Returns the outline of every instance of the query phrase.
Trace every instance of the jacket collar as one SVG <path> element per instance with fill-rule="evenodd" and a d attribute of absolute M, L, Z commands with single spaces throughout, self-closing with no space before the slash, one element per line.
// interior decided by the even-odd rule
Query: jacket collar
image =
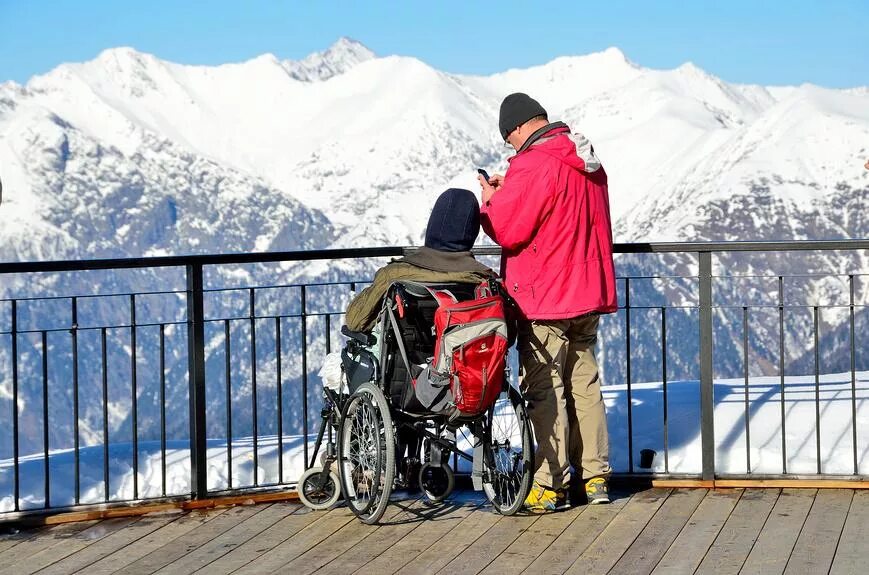
<path fill-rule="evenodd" d="M 543 138 L 551 134 L 549 132 L 569 132 L 569 127 L 564 122 L 558 121 L 556 122 L 550 123 L 540 128 L 531 134 L 517 152 L 516 155 L 521 154 Z"/>
<path fill-rule="evenodd" d="M 424 246 L 411 253 L 395 261 L 407 263 L 433 271 L 444 272 L 465 271 L 486 274 L 493 274 L 492 270 L 476 260 L 470 251 L 456 252 L 448 252 L 432 249 Z"/>

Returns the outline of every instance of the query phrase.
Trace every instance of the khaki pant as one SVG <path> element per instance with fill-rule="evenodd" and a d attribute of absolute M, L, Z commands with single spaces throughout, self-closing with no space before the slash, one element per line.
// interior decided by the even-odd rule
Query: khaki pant
<path fill-rule="evenodd" d="M 608 435 L 605 410 L 600 387 L 599 371 L 594 354 L 599 316 L 590 315 L 566 320 L 533 320 L 520 323 L 517 344 L 520 363 L 520 385 L 526 400 L 537 443 L 535 481 L 554 490 L 564 488 L 569 481 L 570 465 L 584 480 L 612 473 L 608 458 Z"/>

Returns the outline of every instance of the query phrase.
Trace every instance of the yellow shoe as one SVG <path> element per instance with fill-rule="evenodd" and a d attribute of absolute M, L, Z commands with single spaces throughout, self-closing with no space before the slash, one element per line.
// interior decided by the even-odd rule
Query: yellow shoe
<path fill-rule="evenodd" d="M 585 488 L 587 499 L 589 504 L 605 504 L 610 503 L 607 480 L 602 477 L 595 477 L 586 482 Z"/>
<path fill-rule="evenodd" d="M 563 490 L 553 490 L 543 486 L 535 481 L 524 504 L 525 508 L 533 512 L 540 512 L 553 511 L 564 508 L 568 506 L 566 492 Z"/>

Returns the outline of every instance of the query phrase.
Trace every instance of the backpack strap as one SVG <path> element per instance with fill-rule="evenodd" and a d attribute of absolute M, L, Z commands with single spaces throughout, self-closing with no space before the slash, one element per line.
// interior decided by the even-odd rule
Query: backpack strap
<path fill-rule="evenodd" d="M 454 294 L 447 290 L 436 290 L 427 285 L 416 282 L 404 280 L 402 282 L 425 290 L 437 301 L 439 306 L 443 306 L 457 303 L 458 301 Z"/>
<path fill-rule="evenodd" d="M 482 299 L 490 297 L 494 295 L 491 287 L 487 280 L 478 285 L 475 289 L 475 297 L 478 299 Z"/>

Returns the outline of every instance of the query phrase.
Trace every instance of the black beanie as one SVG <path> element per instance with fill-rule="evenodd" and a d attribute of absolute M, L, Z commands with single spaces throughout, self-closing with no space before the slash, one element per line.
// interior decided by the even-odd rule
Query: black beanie
<path fill-rule="evenodd" d="M 425 246 L 435 250 L 451 252 L 470 251 L 479 233 L 480 225 L 479 205 L 475 195 L 470 191 L 465 189 L 451 188 L 441 194 L 436 201 L 431 213 L 425 233 Z"/>
<path fill-rule="evenodd" d="M 516 128 L 531 119 L 537 116 L 547 116 L 546 110 L 534 99 L 524 93 L 513 93 L 505 97 L 500 107 L 499 124 L 499 128 L 503 139 L 506 140 L 508 135 Z"/>

